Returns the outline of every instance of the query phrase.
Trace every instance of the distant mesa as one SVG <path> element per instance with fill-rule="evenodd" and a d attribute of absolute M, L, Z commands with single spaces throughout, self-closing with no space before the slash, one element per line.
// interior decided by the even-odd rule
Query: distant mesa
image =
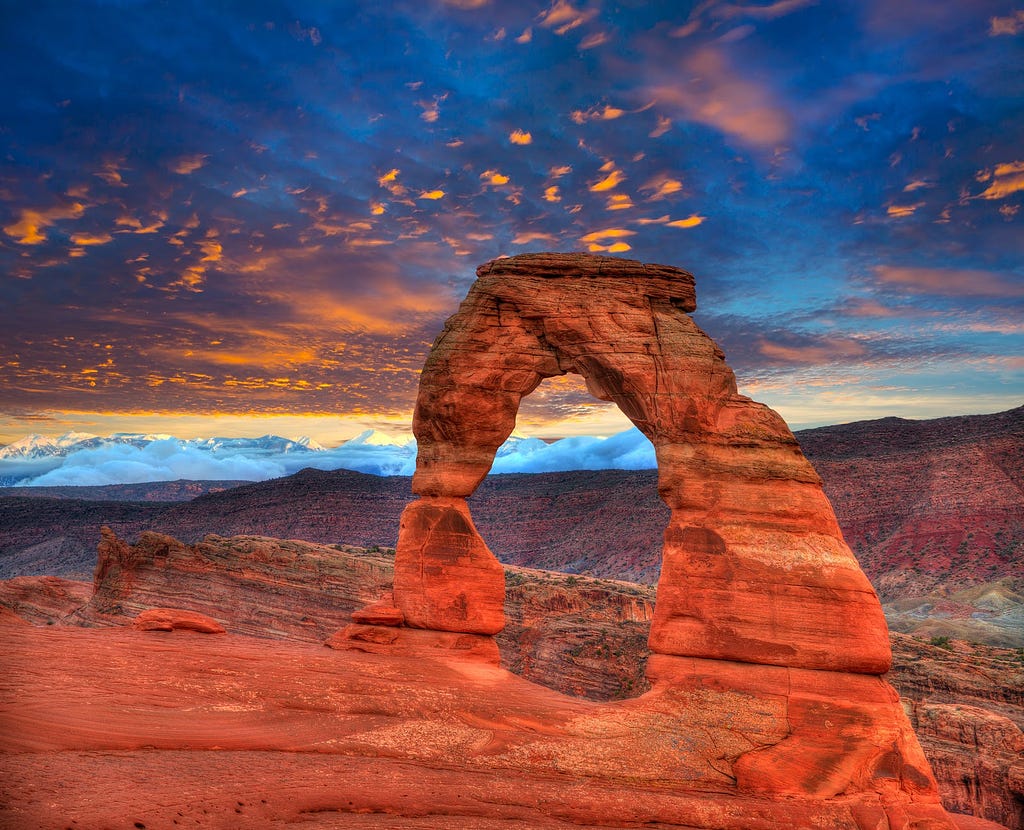
<path fill-rule="evenodd" d="M 409 628 L 436 632 L 435 640 L 454 633 L 486 638 L 504 627 L 504 572 L 473 524 L 466 498 L 477 489 L 513 428 L 520 402 L 546 378 L 576 372 L 596 397 L 614 402 L 656 448 L 659 494 L 671 510 L 650 640 L 649 677 L 666 706 L 685 721 L 699 698 L 702 717 L 727 721 L 743 709 L 744 731 L 777 736 L 755 749 L 738 749 L 729 757 L 729 779 L 738 794 L 830 801 L 841 796 L 857 828 L 906 825 L 952 828 L 939 803 L 935 780 L 893 689 L 880 679 L 892 662 L 882 606 L 844 540 L 818 477 L 782 419 L 768 408 L 741 395 L 721 350 L 687 315 L 696 307 L 693 275 L 676 268 L 595 255 L 547 253 L 493 260 L 477 269 L 478 279 L 433 345 L 421 375 L 413 426 L 418 448 L 412 491 L 417 497 L 401 515 L 392 600 Z M 368 639 L 367 626 L 352 626 L 352 647 Z M 374 645 L 384 648 L 397 637 L 390 626 Z"/>

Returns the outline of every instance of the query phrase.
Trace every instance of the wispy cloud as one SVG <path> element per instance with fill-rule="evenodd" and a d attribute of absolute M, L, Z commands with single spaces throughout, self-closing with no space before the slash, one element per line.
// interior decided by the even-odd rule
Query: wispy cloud
<path fill-rule="evenodd" d="M 881 265 L 874 268 L 873 273 L 877 282 L 883 286 L 917 294 L 929 294 L 952 297 L 1024 297 L 1024 283 L 1020 279 L 1012 280 L 1000 274 L 978 269 L 960 269 L 917 267 L 906 267 Z"/>
<path fill-rule="evenodd" d="M 177 158 L 170 163 L 170 169 L 175 173 L 182 175 L 189 175 L 204 167 L 209 156 L 203 153 L 199 153 Z"/>
<path fill-rule="evenodd" d="M 1003 199 L 1017 192 L 1024 191 L 1024 160 L 999 164 L 989 170 L 982 171 L 976 178 L 981 182 L 989 182 L 987 189 L 980 194 L 978 198 L 989 199 Z"/>
<path fill-rule="evenodd" d="M 771 148 L 788 140 L 792 131 L 792 120 L 786 109 L 776 101 L 774 91 L 764 84 L 740 73 L 733 67 L 723 51 L 711 46 L 705 46 L 683 59 L 672 80 L 662 77 L 647 88 L 646 95 L 655 100 L 661 109 L 671 109 L 687 120 L 705 124 L 721 131 L 745 145 L 757 148 Z"/>
<path fill-rule="evenodd" d="M 793 364 L 826 365 L 841 361 L 849 361 L 862 358 L 868 353 L 865 345 L 858 341 L 835 337 L 831 338 L 822 338 L 814 342 L 795 344 L 790 344 L 762 339 L 759 344 L 759 351 L 768 359 L 778 363 Z"/>
<path fill-rule="evenodd" d="M 1014 11 L 1009 15 L 1001 17 L 997 16 L 990 17 L 990 26 L 989 35 L 996 36 L 1004 35 L 1015 36 L 1024 31 L 1024 9 Z"/>
<path fill-rule="evenodd" d="M 538 16 L 538 25 L 555 31 L 557 35 L 562 35 L 581 26 L 596 16 L 596 9 L 584 10 L 577 9 L 567 0 L 556 0 L 553 4 Z"/>
<path fill-rule="evenodd" d="M 4 227 L 4 232 L 18 243 L 24 245 L 39 245 L 47 240 L 45 230 L 61 220 L 70 219 L 76 219 L 82 216 L 85 211 L 85 206 L 80 203 L 75 203 L 59 205 L 44 209 L 36 209 L 26 208 L 21 210 L 18 220 Z"/>

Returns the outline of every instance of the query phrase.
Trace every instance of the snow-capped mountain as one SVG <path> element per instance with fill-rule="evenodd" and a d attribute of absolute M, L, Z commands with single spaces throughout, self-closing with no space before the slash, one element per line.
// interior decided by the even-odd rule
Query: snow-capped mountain
<path fill-rule="evenodd" d="M 185 445 L 212 452 L 234 452 L 247 451 L 281 453 L 304 452 L 317 452 L 326 450 L 323 446 L 308 437 L 289 439 L 267 434 L 257 438 L 235 438 L 219 437 L 200 439 L 193 439 L 183 442 Z"/>
<path fill-rule="evenodd" d="M 415 440 L 368 430 L 330 449 L 306 437 L 290 439 L 268 434 L 254 439 L 225 437 L 182 439 L 167 435 L 122 433 L 104 437 L 72 432 L 58 438 L 31 435 L 0 449 L 0 486 L 25 485 L 78 486 L 185 480 L 236 480 L 256 481 L 288 475 L 308 466 L 324 470 L 346 469 L 383 476 L 410 475 L 415 471 L 417 447 Z M 493 472 L 530 472 L 612 468 L 637 469 L 655 466 L 653 446 L 635 429 L 610 438 L 572 437 L 550 443 L 515 432 L 497 451 Z"/>
<path fill-rule="evenodd" d="M 90 446 L 96 446 L 105 439 L 88 433 L 70 432 L 58 437 L 32 434 L 0 448 L 0 458 L 38 458 L 50 456 L 65 456 L 70 452 Z"/>
<path fill-rule="evenodd" d="M 257 438 L 229 438 L 225 437 L 180 439 L 168 434 L 140 433 L 116 433 L 103 437 L 86 433 L 70 432 L 59 437 L 36 435 L 27 436 L 0 448 L 0 459 L 39 459 L 51 457 L 64 457 L 83 450 L 126 445 L 141 449 L 155 442 L 171 442 L 176 445 L 214 452 L 239 452 L 252 451 L 260 453 L 319 452 L 327 451 L 322 445 L 307 436 L 291 439 L 267 434 Z"/>
<path fill-rule="evenodd" d="M 401 439 L 373 429 L 368 429 L 351 439 L 345 442 L 344 445 L 361 446 L 390 446 L 401 447 L 408 446 L 411 440 L 410 438 Z"/>

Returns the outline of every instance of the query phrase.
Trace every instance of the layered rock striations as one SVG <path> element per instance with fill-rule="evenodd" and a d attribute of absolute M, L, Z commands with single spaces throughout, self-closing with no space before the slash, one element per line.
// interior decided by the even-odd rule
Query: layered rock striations
<path fill-rule="evenodd" d="M 867 828 L 917 821 L 919 827 L 946 827 L 932 774 L 893 689 L 880 678 L 892 663 L 886 627 L 879 600 L 844 541 L 820 480 L 779 415 L 739 393 L 721 350 L 686 314 L 696 308 L 693 276 L 676 268 L 584 254 L 536 254 L 496 260 L 479 267 L 477 280 L 434 344 L 421 375 L 413 427 L 419 445 L 412 502 L 403 513 L 395 563 L 393 600 L 410 628 L 484 635 L 500 630 L 503 620 L 498 599 L 505 592 L 500 567 L 473 525 L 466 501 L 489 471 L 497 450 L 512 432 L 520 401 L 548 377 L 577 372 L 597 398 L 614 402 L 653 443 L 658 461 L 658 493 L 672 511 L 664 536 L 661 574 L 650 636 L 649 695 L 664 711 L 692 717 L 699 708 L 704 731 L 734 725 L 713 740 L 692 780 L 749 795 L 825 800 L 856 796 L 849 806 L 856 826 Z"/>

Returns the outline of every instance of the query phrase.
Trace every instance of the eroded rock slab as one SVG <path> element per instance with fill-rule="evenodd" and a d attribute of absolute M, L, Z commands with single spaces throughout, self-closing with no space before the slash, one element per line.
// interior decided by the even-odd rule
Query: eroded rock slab
<path fill-rule="evenodd" d="M 749 674 L 740 688 L 724 676 L 736 667 L 707 660 L 690 685 L 669 684 L 633 700 L 602 704 L 565 697 L 486 664 L 454 660 L 363 654 L 292 642 L 259 640 L 230 633 L 216 637 L 160 637 L 134 630 L 18 626 L 6 629 L 0 689 L 0 827 L 39 828 L 195 825 L 221 827 L 289 825 L 313 817 L 326 826 L 393 828 L 510 827 L 675 827 L 726 830 L 871 830 L 906 826 L 903 803 L 884 793 L 823 800 L 803 793 L 781 798 L 738 789 L 735 780 L 756 780 L 739 768 L 787 740 L 785 723 L 775 713 L 793 705 L 770 677 L 770 696 Z M 917 830 L 951 830 L 940 807 L 924 793 L 911 812 Z M 856 775 L 856 763 L 830 773 L 830 781 Z"/>
<path fill-rule="evenodd" d="M 200 545 L 169 544 L 168 537 L 148 537 L 132 547 L 131 591 L 123 593 L 124 575 L 110 568 L 89 608 L 79 606 L 91 585 L 46 579 L 0 584 L 0 626 L 5 602 L 46 630 L 76 621 L 125 627 L 139 608 L 189 600 L 223 620 L 233 637 L 242 631 L 270 641 L 318 643 L 317 633 L 346 628 L 351 611 L 390 581 L 390 561 L 363 549 L 268 539 L 212 537 Z M 945 808 L 991 818 L 1010 828 L 1021 828 L 1024 792 L 1019 725 L 1024 725 L 1024 671 L 1014 651 L 954 644 L 955 652 L 898 634 L 892 637 L 896 667 L 885 679 L 897 687 L 937 778 Z M 650 688 L 643 682 L 654 590 L 646 586 L 514 568 L 507 569 L 509 624 L 498 638 L 504 665 L 526 678 L 559 691 L 597 701 L 634 697 Z M 387 601 L 351 615 L 357 635 L 344 645 L 345 650 L 472 662 L 488 655 L 457 647 L 494 640 L 486 636 L 394 628 L 396 609 Z M 791 683 L 788 670 L 763 666 L 762 683 L 734 689 L 735 712 L 722 723 L 703 719 L 705 671 L 679 677 L 679 692 L 662 697 L 667 716 L 672 705 L 703 729 L 732 728 L 751 721 L 746 710 L 784 712 Z M 264 795 L 250 800 L 259 783 L 234 779 L 213 760 L 226 754 L 166 750 L 124 755 L 124 766 L 146 760 L 134 773 L 170 793 L 185 766 L 235 782 L 222 793 L 230 814 L 237 799 L 251 818 Z M 853 696 L 850 683 L 843 694 L 819 694 L 819 700 L 841 710 L 860 697 L 869 702 L 879 686 Z M 186 634 L 180 638 L 148 635 L 158 648 L 184 652 L 202 638 Z M 187 801 L 213 810 L 218 802 L 213 789 L 193 781 Z M 292 770 L 307 769 L 305 760 L 281 752 L 269 766 Z M 88 803 L 89 789 L 66 768 L 76 783 L 83 816 L 103 808 Z M 44 753 L 19 761 L 37 770 L 52 770 L 54 758 Z M 100 776 L 120 765 L 106 752 L 103 764 L 90 756 L 87 766 Z M 306 680 L 312 690 L 326 682 L 314 660 Z M 422 819 L 393 817 L 391 828 L 425 826 Z M 227 712 L 237 703 L 229 696 L 208 705 Z M 793 756 L 807 775 L 813 752 Z M 218 734 L 226 741 L 243 722 L 233 721 Z M 303 697 L 291 701 L 314 713 L 323 711 Z M 877 714 L 851 721 L 863 733 Z M 70 640 L 66 641 L 83 662 L 91 657 Z M 735 664 L 753 679 L 760 667 Z M 534 812 L 530 826 L 541 827 L 546 819 Z M 129 692 L 122 705 L 139 711 Z M 826 678 L 858 678 L 840 673 L 821 673 Z M 431 641 L 399 644 L 400 636 Z M 123 652 L 120 666 L 133 662 L 132 654 Z M 686 662 L 686 658 L 659 657 L 656 661 Z M 369 766 L 386 764 L 383 758 L 366 759 Z M 38 780 L 36 792 L 41 801 L 46 787 Z M 158 682 L 173 683 L 175 669 Z M 12 624 L 25 627 L 21 618 L 11 613 Z M 14 700 L 31 702 L 28 690 Z M 295 614 L 296 603 L 307 609 L 304 615 Z M 824 726 L 838 722 L 826 715 Z M 363 821 L 354 813 L 346 821 Z M 279 659 L 272 647 L 268 659 Z"/>

